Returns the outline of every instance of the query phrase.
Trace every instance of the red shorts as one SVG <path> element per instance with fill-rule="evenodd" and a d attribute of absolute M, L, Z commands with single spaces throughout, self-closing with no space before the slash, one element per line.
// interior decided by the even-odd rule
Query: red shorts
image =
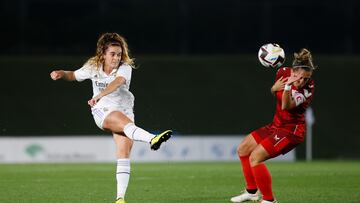
<path fill-rule="evenodd" d="M 271 157 L 275 157 L 281 154 L 285 154 L 293 149 L 304 140 L 302 139 L 294 138 L 295 135 L 287 129 L 275 127 L 271 124 L 265 126 L 251 132 L 251 134 L 254 138 L 257 143 L 262 145 L 269 154 Z"/>

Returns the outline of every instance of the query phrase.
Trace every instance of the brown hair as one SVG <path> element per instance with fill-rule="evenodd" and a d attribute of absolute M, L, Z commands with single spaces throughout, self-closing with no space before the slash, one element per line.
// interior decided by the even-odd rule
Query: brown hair
<path fill-rule="evenodd" d="M 294 68 L 302 68 L 310 71 L 315 69 L 315 67 L 313 63 L 313 59 L 311 53 L 308 49 L 304 48 L 302 48 L 298 53 L 294 53 L 294 57 L 293 64 L 292 64 Z"/>
<path fill-rule="evenodd" d="M 122 50 L 121 60 L 119 65 L 121 65 L 125 63 L 133 67 L 134 67 L 134 59 L 130 58 L 129 53 L 130 52 L 126 41 L 125 38 L 116 33 L 103 33 L 99 38 L 97 44 L 96 54 L 87 61 L 86 64 L 95 65 L 97 70 L 102 64 L 103 66 L 104 60 L 103 55 L 104 55 L 109 46 L 120 46 Z"/>

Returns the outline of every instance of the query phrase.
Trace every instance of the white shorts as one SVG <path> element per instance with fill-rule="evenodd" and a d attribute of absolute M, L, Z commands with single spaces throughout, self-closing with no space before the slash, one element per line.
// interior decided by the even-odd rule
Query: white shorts
<path fill-rule="evenodd" d="M 103 107 L 99 108 L 92 108 L 92 114 L 96 124 L 100 129 L 103 129 L 103 123 L 105 119 L 111 112 L 118 111 L 122 113 L 128 117 L 128 118 L 134 122 L 134 114 L 132 109 L 128 108 L 109 107 Z"/>

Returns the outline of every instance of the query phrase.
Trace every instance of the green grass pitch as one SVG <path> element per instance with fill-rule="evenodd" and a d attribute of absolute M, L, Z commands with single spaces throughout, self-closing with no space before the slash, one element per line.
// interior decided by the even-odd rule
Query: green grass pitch
<path fill-rule="evenodd" d="M 73 203 L 82 202 L 86 203 L 95 202 L 114 203 L 116 186 L 115 177 L 115 164 L 0 164 L 0 203 L 50 203 Z M 244 184 L 240 164 L 236 162 L 175 163 L 170 161 L 165 163 L 133 163 L 131 176 L 126 198 L 127 203 L 138 203 L 142 202 L 151 203 L 216 203 L 229 202 L 230 197 L 239 193 Z M 329 203 L 350 203 L 360 202 L 360 162 L 341 162 L 337 161 L 331 162 L 296 162 L 292 163 L 272 162 L 267 163 L 273 178 L 273 189 L 276 197 L 280 203 L 302 203 L 306 202 Z"/>

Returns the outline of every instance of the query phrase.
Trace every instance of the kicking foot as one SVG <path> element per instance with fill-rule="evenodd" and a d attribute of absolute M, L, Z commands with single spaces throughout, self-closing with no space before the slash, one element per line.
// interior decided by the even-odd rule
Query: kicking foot
<path fill-rule="evenodd" d="M 172 131 L 171 130 L 167 130 L 157 135 L 153 138 L 152 138 L 150 142 L 150 146 L 152 150 L 157 150 L 159 149 L 161 144 L 164 142 L 165 142 L 171 137 L 172 133 Z"/>

